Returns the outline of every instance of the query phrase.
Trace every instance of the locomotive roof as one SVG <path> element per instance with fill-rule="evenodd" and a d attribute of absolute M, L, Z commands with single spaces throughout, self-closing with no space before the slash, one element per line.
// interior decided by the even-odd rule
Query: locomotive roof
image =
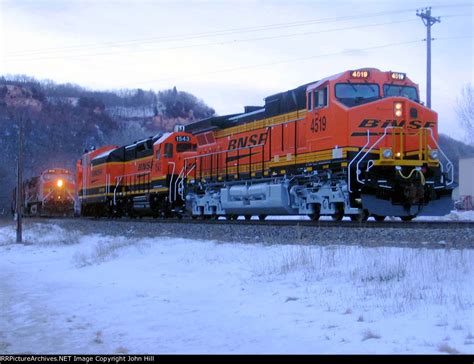
<path fill-rule="evenodd" d="M 113 151 L 117 149 L 116 147 L 115 149 L 111 149 L 104 152 L 100 154 L 99 154 L 92 159 L 92 160 L 96 160 L 97 159 L 106 157 Z"/>
<path fill-rule="evenodd" d="M 42 173 L 42 175 L 47 174 L 56 174 L 54 173 L 61 174 L 70 174 L 72 173 L 68 170 L 64 168 L 51 168 L 44 170 Z"/>
<path fill-rule="evenodd" d="M 259 108 L 254 106 L 250 107 L 245 107 L 245 112 L 220 116 L 215 116 L 200 120 L 190 124 L 185 127 L 186 131 L 195 134 L 199 134 L 215 130 L 224 129 L 239 125 L 248 123 L 281 114 L 300 110 L 306 108 L 306 92 L 316 88 L 328 81 L 334 80 L 340 77 L 347 72 L 351 72 L 354 70 L 346 70 L 346 71 L 335 74 L 319 80 L 304 84 L 293 89 L 271 95 L 264 98 L 265 105 Z M 383 72 L 376 68 L 367 67 L 359 69 L 377 72 Z"/>
<path fill-rule="evenodd" d="M 217 129 L 223 129 L 238 125 L 244 124 L 283 113 L 304 109 L 306 106 L 306 88 L 314 82 L 299 86 L 296 88 L 268 96 L 264 98 L 265 105 L 260 107 L 252 106 L 246 106 L 245 109 L 248 112 L 219 116 L 215 116 L 200 120 L 190 124 L 185 127 L 186 131 L 195 134 L 199 134 Z"/>
<path fill-rule="evenodd" d="M 154 145 L 162 143 L 165 139 L 171 135 L 171 133 L 170 132 L 166 132 L 159 136 L 161 137 L 157 139 L 154 143 Z"/>

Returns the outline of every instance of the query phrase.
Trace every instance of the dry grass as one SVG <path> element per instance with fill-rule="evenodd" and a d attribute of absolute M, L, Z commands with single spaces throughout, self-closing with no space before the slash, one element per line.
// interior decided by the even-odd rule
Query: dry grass
<path fill-rule="evenodd" d="M 83 252 L 81 251 L 74 254 L 73 259 L 76 267 L 79 268 L 95 264 L 99 264 L 103 262 L 111 260 L 118 257 L 120 250 L 130 246 L 135 246 L 139 249 L 141 248 L 135 244 L 137 243 L 133 240 L 128 240 L 123 237 L 118 237 L 106 236 L 108 237 L 99 238 L 99 240 L 92 249 L 88 252 Z"/>
<path fill-rule="evenodd" d="M 268 260 L 255 262 L 256 275 L 276 279 L 273 275 L 300 274 L 302 281 L 321 282 L 321 287 L 333 287 L 333 292 L 319 292 L 322 305 L 331 305 L 336 310 L 346 311 L 349 304 L 354 311 L 365 307 L 366 298 L 376 299 L 386 313 L 401 313 L 421 305 L 434 304 L 461 310 L 469 309 L 474 303 L 473 296 L 465 286 L 472 276 L 473 271 L 471 263 L 474 259 L 474 251 L 446 249 L 430 250 L 423 249 L 379 247 L 373 248 L 364 248 L 353 246 L 333 246 L 290 245 L 270 248 L 275 252 Z M 336 305 L 330 300 L 339 295 Z"/>
<path fill-rule="evenodd" d="M 102 344 L 103 342 L 102 332 L 101 331 L 97 331 L 96 334 L 96 338 L 95 336 L 94 342 L 97 344 Z"/>
<path fill-rule="evenodd" d="M 365 332 L 364 330 L 362 341 L 364 341 L 372 339 L 380 339 L 381 337 L 381 336 L 375 333 L 374 333 L 370 330 L 366 330 Z"/>
<path fill-rule="evenodd" d="M 452 347 L 447 343 L 442 343 L 438 345 L 438 351 L 443 353 L 452 354 L 460 354 L 460 352 L 456 349 Z"/>
<path fill-rule="evenodd" d="M 120 346 L 116 348 L 115 353 L 120 354 L 128 354 L 129 352 L 130 351 L 126 348 L 122 346 Z"/>

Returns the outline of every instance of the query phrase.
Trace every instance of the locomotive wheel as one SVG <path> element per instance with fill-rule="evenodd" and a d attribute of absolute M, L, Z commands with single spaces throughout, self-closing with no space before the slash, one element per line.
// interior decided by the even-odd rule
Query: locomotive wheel
<path fill-rule="evenodd" d="M 350 215 L 351 221 L 362 222 L 367 221 L 369 216 L 369 214 L 367 210 L 362 210 L 364 211 L 357 215 Z"/>
<path fill-rule="evenodd" d="M 405 222 L 407 222 L 412 221 L 415 216 L 416 215 L 410 215 L 406 216 L 400 216 L 401 220 Z"/>
<path fill-rule="evenodd" d="M 337 204 L 336 208 L 336 212 L 332 215 L 331 216 L 333 221 L 340 221 L 343 219 L 344 215 L 344 208 L 343 204 Z"/>
<path fill-rule="evenodd" d="M 252 215 L 244 215 L 246 221 L 250 221 L 252 217 Z"/>
<path fill-rule="evenodd" d="M 259 214 L 261 215 L 258 215 L 258 217 L 260 221 L 264 221 L 266 219 L 267 215 L 263 214 Z"/>
<path fill-rule="evenodd" d="M 378 222 L 381 222 L 385 220 L 386 216 L 380 215 L 373 215 L 374 219 Z"/>

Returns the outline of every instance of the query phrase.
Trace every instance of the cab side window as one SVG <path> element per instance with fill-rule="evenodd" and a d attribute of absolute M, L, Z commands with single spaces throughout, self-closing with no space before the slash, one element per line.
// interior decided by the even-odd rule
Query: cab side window
<path fill-rule="evenodd" d="M 317 108 L 322 108 L 327 106 L 328 104 L 327 95 L 328 97 L 328 91 L 327 87 L 322 88 L 324 89 L 316 90 L 314 93 L 314 107 Z"/>
<path fill-rule="evenodd" d="M 308 92 L 307 97 L 307 110 L 310 111 L 311 111 L 313 107 L 312 106 L 312 102 L 313 96 L 312 98 L 313 93 L 312 92 Z"/>
<path fill-rule="evenodd" d="M 169 143 L 166 143 L 164 149 L 164 157 L 167 158 L 172 158 L 173 156 L 173 144 Z"/>

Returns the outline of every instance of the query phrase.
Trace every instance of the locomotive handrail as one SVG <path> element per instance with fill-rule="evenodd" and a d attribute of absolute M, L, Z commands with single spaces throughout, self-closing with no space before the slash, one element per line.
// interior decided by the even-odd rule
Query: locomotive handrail
<path fill-rule="evenodd" d="M 117 181 L 115 186 L 114 190 L 113 203 L 115 207 L 116 204 L 116 199 L 117 189 L 122 179 L 122 176 L 117 176 L 119 177 L 115 177 Z"/>
<path fill-rule="evenodd" d="M 126 177 L 138 175 L 147 175 L 151 173 L 149 172 L 138 172 L 134 173 L 128 174 L 117 176 L 114 178 L 116 179 L 124 177 Z"/>
<path fill-rule="evenodd" d="M 351 161 L 348 166 L 348 189 L 350 193 L 352 193 L 351 186 L 351 164 L 355 162 L 359 156 L 368 145 L 369 145 L 370 141 L 370 132 L 371 131 L 367 130 L 367 142 L 363 147 L 356 155 Z M 357 176 L 357 172 L 356 170 L 356 174 Z"/>
<path fill-rule="evenodd" d="M 239 153 L 242 150 L 255 148 L 262 147 L 262 160 L 264 160 L 264 148 L 266 144 L 257 144 L 255 145 L 247 146 L 234 149 L 228 149 L 220 151 L 217 151 L 200 155 L 199 156 L 195 156 L 184 158 L 184 161 L 188 160 L 193 159 L 195 160 L 199 158 L 201 167 L 200 178 L 202 178 L 202 158 L 212 156 L 226 153 L 235 152 Z M 251 163 L 249 163 L 249 173 L 251 173 Z M 239 168 L 239 165 L 237 165 L 237 168 Z M 262 175 L 263 173 L 263 168 L 262 170 Z M 217 172 L 217 176 L 218 174 L 220 172 Z M 239 160 L 236 161 L 239 163 Z M 218 171 L 218 167 L 217 165 L 217 169 Z M 227 171 L 226 174 L 227 176 Z"/>
<path fill-rule="evenodd" d="M 187 172 L 185 177 L 187 178 L 192 171 L 192 170 L 196 168 L 196 164 L 195 163 L 191 165 L 191 167 L 188 172 Z"/>
<path fill-rule="evenodd" d="M 183 179 L 185 171 L 185 167 L 183 165 L 183 167 L 178 175 L 178 176 L 175 183 L 174 198 L 175 201 L 177 197 L 177 190 L 180 179 L 180 178 Z"/>
<path fill-rule="evenodd" d="M 454 165 L 446 155 L 434 137 L 433 131 L 432 128 L 423 128 L 425 129 L 429 129 L 431 138 L 437 147 L 438 149 L 445 158 L 447 160 L 446 169 L 446 173 L 449 173 L 449 170 L 451 173 L 451 178 L 449 183 L 447 183 L 447 185 L 451 185 L 454 181 Z M 442 166 L 442 164 L 440 161 L 440 165 Z"/>
<path fill-rule="evenodd" d="M 362 184 L 364 184 L 366 183 L 359 179 L 360 170 L 359 166 L 360 164 L 364 159 L 375 147 L 377 145 L 387 136 L 387 133 L 388 129 L 396 129 L 396 127 L 391 126 L 387 126 L 384 130 L 384 134 L 369 148 L 358 162 L 357 164 L 356 173 L 356 177 L 358 182 Z"/>
<path fill-rule="evenodd" d="M 169 197 L 169 201 L 172 202 L 172 188 L 171 188 L 173 180 L 173 176 L 175 171 L 176 166 L 175 162 L 172 162 L 168 161 L 168 172 L 169 170 L 169 165 L 173 165 L 173 170 L 171 174 L 170 181 Z"/>
<path fill-rule="evenodd" d="M 193 159 L 209 156 L 213 155 L 220 154 L 228 152 L 232 152 L 239 151 L 245 149 L 249 149 L 258 147 L 265 146 L 265 144 L 257 144 L 255 145 L 247 146 L 239 148 L 233 149 L 228 149 L 226 150 L 213 152 L 196 156 L 195 156 L 184 158 L 184 160 Z"/>

